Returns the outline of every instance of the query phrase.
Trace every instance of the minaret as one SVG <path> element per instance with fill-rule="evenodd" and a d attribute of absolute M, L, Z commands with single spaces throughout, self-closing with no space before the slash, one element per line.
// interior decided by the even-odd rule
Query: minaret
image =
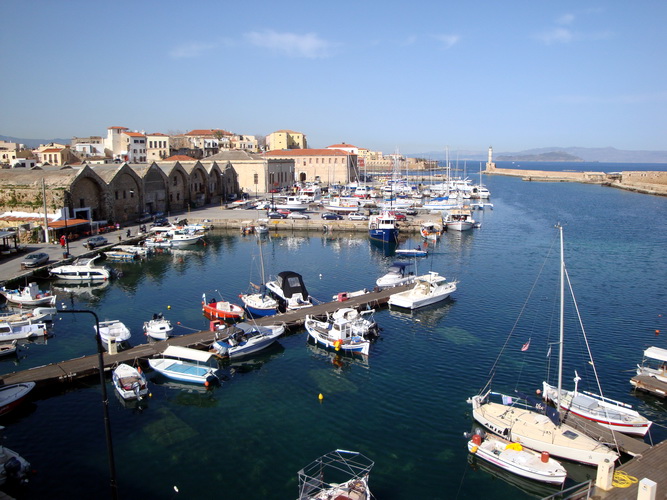
<path fill-rule="evenodd" d="M 492 146 L 489 146 L 488 153 L 488 159 L 486 165 L 486 169 L 487 171 L 495 169 L 495 163 L 493 163 L 492 156 L 493 152 L 492 150 Z"/>

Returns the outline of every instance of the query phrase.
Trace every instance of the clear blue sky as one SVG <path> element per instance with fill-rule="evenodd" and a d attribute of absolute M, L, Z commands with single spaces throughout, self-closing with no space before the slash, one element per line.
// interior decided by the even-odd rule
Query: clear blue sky
<path fill-rule="evenodd" d="M 667 4 L 664 0 L 626 1 L 424 1 L 217 1 L 65 1 L 3 0 L 0 4 L 3 20 L 0 32 L 0 60 L 4 72 L 0 81 L 0 134 L 25 138 L 44 138 L 104 135 L 110 125 L 151 132 L 174 133 L 199 128 L 219 128 L 242 134 L 265 135 L 284 128 L 306 133 L 311 148 L 343 142 L 389 153 L 397 149 L 406 154 L 441 150 L 485 150 L 491 144 L 497 152 L 556 146 L 605 147 L 634 150 L 667 150 Z"/>

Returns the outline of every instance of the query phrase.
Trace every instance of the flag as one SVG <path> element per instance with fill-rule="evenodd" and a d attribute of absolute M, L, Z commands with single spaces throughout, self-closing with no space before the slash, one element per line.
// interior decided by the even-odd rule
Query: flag
<path fill-rule="evenodd" d="M 530 343 L 530 337 L 528 341 L 521 347 L 521 351 L 527 351 L 529 349 Z"/>

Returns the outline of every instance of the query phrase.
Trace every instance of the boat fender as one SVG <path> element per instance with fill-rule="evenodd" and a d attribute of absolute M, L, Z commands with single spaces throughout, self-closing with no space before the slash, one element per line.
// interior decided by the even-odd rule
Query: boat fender
<path fill-rule="evenodd" d="M 507 450 L 511 450 L 522 451 L 523 449 L 522 445 L 518 443 L 509 443 L 506 447 Z"/>
<path fill-rule="evenodd" d="M 479 434 L 473 434 L 472 439 L 473 443 L 477 446 L 481 445 L 482 440 L 482 436 Z"/>
<path fill-rule="evenodd" d="M 544 451 L 541 454 L 541 461 L 544 463 L 548 463 L 550 457 L 548 452 Z"/>
<path fill-rule="evenodd" d="M 478 446 L 473 446 L 470 451 L 474 454 L 475 453 L 478 451 Z"/>

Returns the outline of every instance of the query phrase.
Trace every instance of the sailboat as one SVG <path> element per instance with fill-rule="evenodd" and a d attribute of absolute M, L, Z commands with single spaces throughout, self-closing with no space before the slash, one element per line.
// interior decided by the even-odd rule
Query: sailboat
<path fill-rule="evenodd" d="M 619 457 L 618 453 L 576 429 L 561 422 L 559 411 L 524 394 L 508 395 L 493 392 L 485 389 L 482 393 L 469 398 L 468 402 L 472 404 L 474 419 L 493 433 L 531 449 L 573 461 L 596 466 L 607 461 L 613 464 Z M 562 386 L 564 294 L 565 270 L 563 236 L 562 226 L 559 225 L 560 239 L 560 326 L 558 377 L 558 392 Z M 500 402 L 491 399 L 500 398 Z"/>
<path fill-rule="evenodd" d="M 258 240 L 259 249 L 260 253 L 261 283 L 258 287 L 252 283 L 250 284 L 258 289 L 257 293 L 241 294 L 240 297 L 246 310 L 254 317 L 259 317 L 270 316 L 276 314 L 279 306 L 278 302 L 268 291 L 265 284 L 265 274 L 263 261 L 262 244 L 261 240 Z"/>

